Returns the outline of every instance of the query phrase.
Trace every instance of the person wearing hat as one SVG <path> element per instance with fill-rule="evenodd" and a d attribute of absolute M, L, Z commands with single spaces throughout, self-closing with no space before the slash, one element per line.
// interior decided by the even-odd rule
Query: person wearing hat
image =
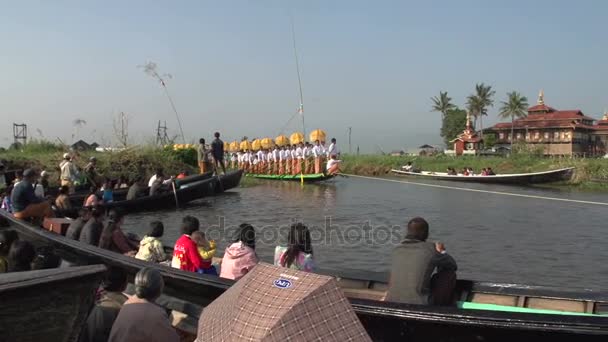
<path fill-rule="evenodd" d="M 37 177 L 36 171 L 32 169 L 26 169 L 23 173 L 23 180 L 16 185 L 13 190 L 11 195 L 11 199 L 14 215 L 17 219 L 28 219 L 32 218 L 41 219 L 45 217 L 52 217 L 54 216 L 49 202 L 36 196 L 33 185 Z"/>
<path fill-rule="evenodd" d="M 47 171 L 42 171 L 40 174 L 40 179 L 34 183 L 34 191 L 37 197 L 41 198 L 45 198 L 45 194 L 48 187 L 48 178 L 49 176 Z"/>
<path fill-rule="evenodd" d="M 176 331 L 172 326 L 165 310 L 161 307 L 155 304 L 155 300 L 163 293 L 164 283 L 161 273 L 156 269 L 147 267 L 142 269 L 136 274 L 134 282 L 135 288 L 135 296 L 130 297 L 123 305 L 112 327 L 108 341 L 111 342 L 175 342 L 179 341 L 179 337 Z"/>
<path fill-rule="evenodd" d="M 74 183 L 75 179 L 76 181 L 78 171 L 72 161 L 69 153 L 65 153 L 63 156 L 64 160 L 60 164 L 61 175 L 60 173 L 61 186 L 67 186 L 70 190 L 70 194 L 75 192 Z"/>
<path fill-rule="evenodd" d="M 91 157 L 89 158 L 89 162 L 85 167 L 84 171 L 87 179 L 90 184 L 99 187 L 98 180 L 98 175 L 96 167 L 97 167 L 97 161 L 96 157 Z"/>

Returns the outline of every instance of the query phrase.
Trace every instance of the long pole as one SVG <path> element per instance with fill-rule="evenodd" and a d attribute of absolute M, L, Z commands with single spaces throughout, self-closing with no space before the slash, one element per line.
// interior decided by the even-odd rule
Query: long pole
<path fill-rule="evenodd" d="M 348 138 L 349 150 L 349 154 L 352 154 L 351 141 L 351 139 L 352 127 L 348 127 Z"/>
<path fill-rule="evenodd" d="M 161 78 L 161 83 L 172 108 L 176 116 L 180 131 L 184 145 L 186 142 L 185 137 L 182 126 L 181 120 L 173 101 L 164 82 Z"/>
<path fill-rule="evenodd" d="M 293 17 L 290 13 L 290 18 L 292 35 L 292 39 L 295 59 L 299 90 L 300 103 L 299 112 L 302 119 L 302 123 L 304 139 L 306 140 L 306 132 L 304 114 L 303 94 L 302 87 L 301 76 L 298 56 L 296 44 L 295 30 L 295 26 Z"/>

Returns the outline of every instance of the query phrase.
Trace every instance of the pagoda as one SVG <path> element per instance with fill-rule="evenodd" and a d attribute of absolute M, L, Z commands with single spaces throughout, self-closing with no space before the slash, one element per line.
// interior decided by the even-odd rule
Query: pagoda
<path fill-rule="evenodd" d="M 466 118 L 466 123 L 464 131 L 451 141 L 454 145 L 454 152 L 456 156 L 464 155 L 476 155 L 483 147 L 483 140 L 471 126 L 471 120 L 470 113 L 471 112 L 467 111 Z"/>

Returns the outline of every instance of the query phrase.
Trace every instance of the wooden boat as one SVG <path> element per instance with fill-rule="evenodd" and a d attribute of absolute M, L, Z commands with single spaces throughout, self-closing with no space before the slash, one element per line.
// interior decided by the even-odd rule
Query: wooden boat
<path fill-rule="evenodd" d="M 100 265 L 62 268 L 34 271 L 9 273 L 0 275 L 0 300 L 2 311 L 0 318 L 0 340 L 5 341 L 33 342 L 44 341 L 77 341 L 80 331 L 95 300 L 95 292 L 101 281 L 106 270 L 106 266 Z"/>
<path fill-rule="evenodd" d="M 458 305 L 442 307 L 386 302 L 382 300 L 387 289 L 386 276 L 372 275 L 372 280 L 359 280 L 364 277 L 350 275 L 342 277 L 339 272 L 326 270 L 319 273 L 336 275 L 339 283 L 365 327 L 374 340 L 413 340 L 490 341 L 499 340 L 512 341 L 518 339 L 531 340 L 544 339 L 571 340 L 584 339 L 588 341 L 605 339 L 608 335 L 608 293 L 588 290 L 568 290 L 539 286 L 487 283 L 462 280 L 458 282 L 457 291 Z M 74 241 L 15 219 L 5 213 L 0 214 L 6 217 L 23 238 L 52 245 L 61 250 L 68 256 L 81 263 L 102 263 L 123 268 L 128 273 L 133 275 L 142 267 L 156 267 L 165 278 L 166 294 L 203 306 L 222 294 L 234 282 L 212 276 L 185 272 L 160 265 L 152 264 Z"/>
<path fill-rule="evenodd" d="M 193 182 L 181 185 L 175 192 L 169 191 L 153 196 L 145 196 L 130 200 L 121 200 L 103 204 L 101 208 L 108 210 L 118 208 L 126 212 L 133 212 L 172 208 L 176 208 L 176 196 L 177 198 L 177 203 L 181 206 L 192 201 L 226 191 L 239 185 L 242 174 L 242 170 L 236 170 L 223 175 L 217 176 L 207 179 Z"/>
<path fill-rule="evenodd" d="M 202 174 L 192 175 L 175 181 L 177 188 L 193 183 L 208 179 L 213 176 L 213 172 L 212 171 Z M 70 199 L 73 204 L 79 206 L 83 203 L 89 193 L 89 189 L 82 189 L 71 195 L 70 194 Z M 121 188 L 119 189 L 115 189 L 113 193 L 115 200 L 123 200 L 126 198 L 129 188 Z M 58 193 L 58 189 L 51 189 L 48 195 L 55 197 Z M 149 192 L 149 187 L 147 187 L 141 191 L 144 192 Z M 102 192 L 98 191 L 98 196 L 102 197 Z"/>
<path fill-rule="evenodd" d="M 298 182 L 302 181 L 311 183 L 314 182 L 320 182 L 328 180 L 336 176 L 334 175 L 329 175 L 322 173 L 311 174 L 297 175 L 280 175 L 258 174 L 249 174 L 249 173 L 245 176 L 254 178 L 270 180 L 293 181 L 298 181 Z"/>
<path fill-rule="evenodd" d="M 514 174 L 499 174 L 492 176 L 485 176 L 477 175 L 473 176 L 451 175 L 441 172 L 424 171 L 418 172 L 411 172 L 395 169 L 390 171 L 397 175 L 419 177 L 417 178 L 454 181 L 462 182 L 485 183 L 510 184 L 533 184 L 554 182 L 568 180 L 570 179 L 575 168 L 573 167 L 559 169 L 541 172 Z"/>

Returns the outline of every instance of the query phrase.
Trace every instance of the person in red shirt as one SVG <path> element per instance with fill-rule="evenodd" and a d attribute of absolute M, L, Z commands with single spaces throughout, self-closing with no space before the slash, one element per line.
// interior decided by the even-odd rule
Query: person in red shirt
<path fill-rule="evenodd" d="M 188 215 L 183 218 L 181 227 L 182 235 L 175 243 L 172 261 L 172 267 L 191 272 L 195 272 L 203 267 L 203 261 L 198 251 L 198 247 L 191 237 L 192 233 L 198 231 L 200 224 L 197 218 Z"/>

